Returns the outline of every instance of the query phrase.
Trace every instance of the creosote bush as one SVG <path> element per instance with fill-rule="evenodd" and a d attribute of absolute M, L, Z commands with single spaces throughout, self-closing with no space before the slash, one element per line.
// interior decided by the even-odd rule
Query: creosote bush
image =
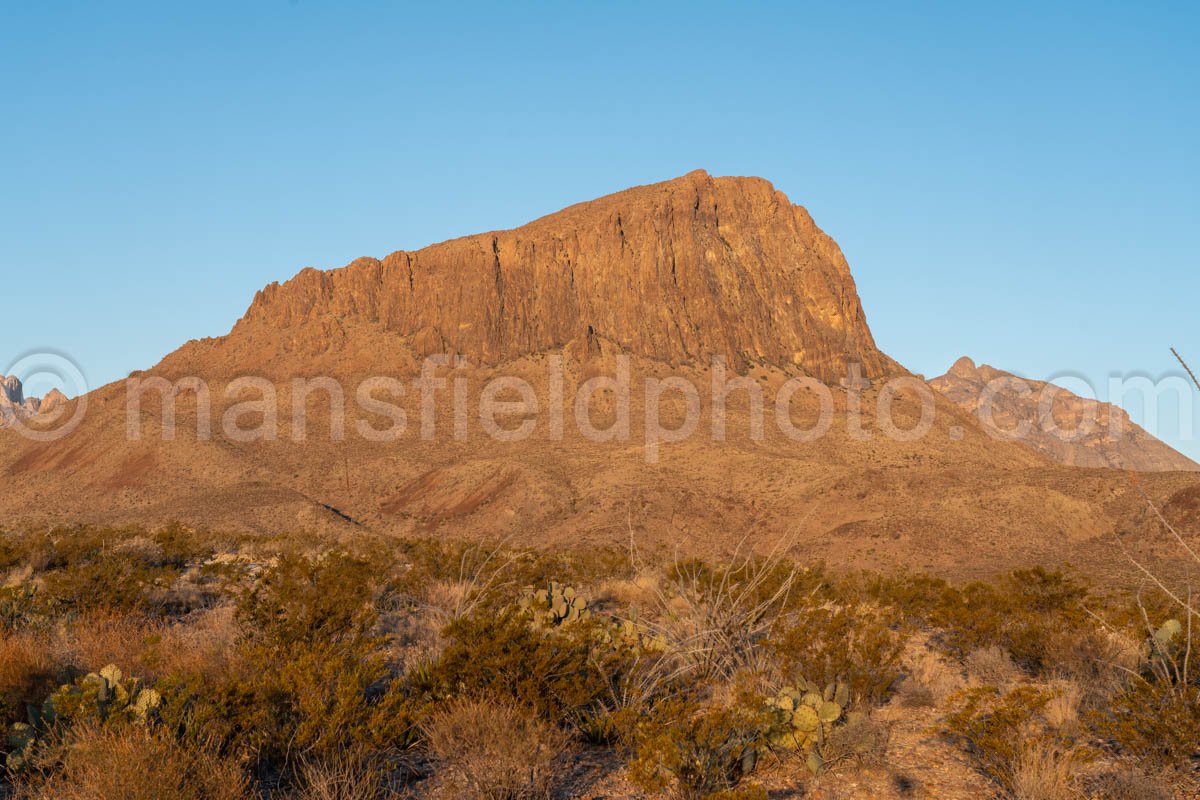
<path fill-rule="evenodd" d="M 670 788 L 680 800 L 698 800 L 737 790 L 744 778 L 754 771 L 763 750 L 764 739 L 776 721 L 764 705 L 741 704 L 725 707 L 709 707 L 684 699 L 673 699 L 663 703 L 639 725 L 634 759 L 631 765 L 631 775 L 637 784 L 650 793 Z"/>
<path fill-rule="evenodd" d="M 1019 785 L 1029 785 L 1034 773 L 1052 761 L 1059 766 L 1062 754 L 1070 752 L 1070 741 L 1061 741 L 1054 731 L 1049 730 L 1043 715 L 1053 695 L 1049 691 L 1031 686 L 1020 686 L 1005 693 L 994 687 L 985 687 L 969 690 L 963 694 L 961 706 L 946 718 L 946 734 L 964 744 L 983 772 L 1010 792 L 1016 792 Z"/>
<path fill-rule="evenodd" d="M 849 684 L 851 701 L 865 704 L 882 703 L 889 697 L 901 678 L 900 660 L 904 640 L 887 618 L 878 611 L 866 608 L 816 606 L 797 610 L 783 619 L 765 645 L 773 654 L 779 669 L 785 676 L 797 676 L 821 685 L 842 681 Z"/>

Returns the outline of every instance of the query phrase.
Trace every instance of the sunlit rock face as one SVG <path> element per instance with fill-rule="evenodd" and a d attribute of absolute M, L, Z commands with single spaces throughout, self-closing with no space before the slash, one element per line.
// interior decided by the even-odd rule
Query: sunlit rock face
<path fill-rule="evenodd" d="M 962 357 L 946 373 L 930 381 L 930 385 L 965 411 L 978 415 L 985 428 L 990 427 L 996 435 L 1017 440 L 1060 463 L 1084 467 L 1107 467 L 1144 471 L 1199 470 L 1200 466 L 1133 423 L 1126 412 L 1117 406 L 1078 396 L 1060 387 L 1022 378 L 987 365 L 977 365 L 970 358 Z"/>

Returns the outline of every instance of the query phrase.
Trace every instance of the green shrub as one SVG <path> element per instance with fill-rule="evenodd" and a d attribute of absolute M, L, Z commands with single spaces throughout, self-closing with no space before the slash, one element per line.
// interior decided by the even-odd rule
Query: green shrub
<path fill-rule="evenodd" d="M 672 786 L 676 795 L 684 800 L 700 800 L 736 790 L 743 779 L 755 770 L 766 736 L 776 720 L 770 710 L 761 705 L 753 710 L 739 705 L 725 708 L 704 707 L 685 700 L 669 700 L 661 704 L 639 727 L 633 760 L 630 766 L 632 780 L 647 792 L 657 792 Z"/>
<path fill-rule="evenodd" d="M 936 630 L 935 643 L 950 656 L 961 659 L 973 651 L 996 645 L 1007 651 L 1018 665 L 1033 675 L 1044 671 L 1053 640 L 1069 632 L 1090 626 L 1084 606 L 1089 596 L 1086 587 L 1075 578 L 1062 572 L 1036 567 L 1011 572 L 994 582 L 973 581 L 959 586 L 925 575 L 905 573 L 867 578 L 864 592 L 879 603 L 896 609 L 911 623 Z"/>
<path fill-rule="evenodd" d="M 963 743 L 981 771 L 1011 792 L 1023 750 L 1035 742 L 1052 743 L 1053 734 L 1047 730 L 1041 715 L 1054 695 L 1046 690 L 1023 685 L 1004 694 L 994 687 L 984 687 L 970 690 L 962 694 L 962 706 L 945 719 L 945 733 Z"/>
<path fill-rule="evenodd" d="M 447 645 L 418 688 L 437 700 L 464 695 L 509 698 L 533 710 L 550 722 L 578 727 L 612 702 L 614 683 L 628 666 L 620 648 L 604 643 L 602 623 L 586 620 L 575 625 L 552 628 L 532 625 L 529 613 L 515 606 L 495 614 L 482 613 L 454 620 L 445 630 Z"/>
<path fill-rule="evenodd" d="M 377 618 L 373 602 L 373 571 L 368 563 L 339 552 L 330 552 L 316 558 L 285 554 L 241 600 L 238 606 L 238 618 L 251 637 L 268 646 L 286 649 L 299 644 L 314 644 L 357 640 L 368 635 Z"/>
<path fill-rule="evenodd" d="M 1112 700 L 1104 710 L 1095 712 L 1091 717 L 1097 731 L 1121 752 L 1132 756 L 1142 763 L 1155 766 L 1191 767 L 1200 752 L 1200 687 L 1193 685 L 1175 685 L 1168 682 L 1138 679 L 1125 691 Z"/>
<path fill-rule="evenodd" d="M 330 759 L 342 748 L 383 749 L 408 747 L 414 742 L 417 719 L 404 688 L 384 661 L 379 641 L 370 634 L 377 617 L 374 606 L 370 564 L 336 551 L 316 558 L 285 554 L 238 603 L 237 618 L 247 635 L 239 645 L 237 674 L 221 677 L 196 674 L 169 675 L 163 681 L 165 704 L 162 717 L 186 740 L 213 743 L 220 751 L 251 760 L 263 771 L 291 774 L 299 767 L 299 759 Z"/>
<path fill-rule="evenodd" d="M 43 574 L 44 590 L 38 595 L 48 606 L 51 613 L 79 612 L 103 609 L 125 612 L 154 612 L 160 609 L 153 596 L 169 588 L 179 576 L 178 569 L 150 563 L 137 556 L 112 554 L 90 561 L 76 562 Z"/>
<path fill-rule="evenodd" d="M 825 686 L 841 680 L 849 684 L 851 702 L 882 703 L 888 698 L 902 675 L 899 664 L 903 646 L 903 638 L 887 617 L 867 609 L 834 608 L 822 606 L 797 611 L 789 617 L 765 644 L 773 654 L 783 674 Z"/>

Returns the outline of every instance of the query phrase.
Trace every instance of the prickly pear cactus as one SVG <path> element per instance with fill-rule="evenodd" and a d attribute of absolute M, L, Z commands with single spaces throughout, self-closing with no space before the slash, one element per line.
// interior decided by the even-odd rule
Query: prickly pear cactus
<path fill-rule="evenodd" d="M 108 665 L 96 673 L 89 673 L 70 684 L 63 685 L 44 700 L 41 705 L 27 706 L 28 723 L 15 723 L 8 731 L 9 754 L 5 763 L 11 771 L 18 772 L 28 767 L 35 742 L 61 720 L 92 718 L 103 722 L 116 717 L 145 724 L 151 722 L 163 700 L 156 690 L 143 687 L 137 678 L 125 678 L 116 665 Z"/>
<path fill-rule="evenodd" d="M 611 638 L 630 648 L 647 652 L 664 652 L 668 647 L 668 643 L 662 635 L 655 633 L 653 629 L 638 618 L 636 609 L 630 609 L 630 617 L 613 619 L 613 629 Z"/>
<path fill-rule="evenodd" d="M 37 732 L 32 725 L 24 723 L 16 723 L 10 727 L 7 736 L 7 743 L 9 750 L 5 763 L 9 771 L 15 773 L 23 771 L 29 764 L 33 748 L 37 738 Z"/>
<path fill-rule="evenodd" d="M 586 600 L 579 596 L 573 588 L 564 586 L 556 582 L 551 582 L 547 588 L 537 589 L 530 587 L 522 601 L 522 606 L 531 610 L 549 624 L 556 625 L 578 621 L 589 616 Z"/>
<path fill-rule="evenodd" d="M 807 765 L 814 775 L 820 773 L 825 767 L 819 751 L 830 730 L 842 719 L 850 699 L 848 685 L 841 681 L 835 681 L 822 688 L 801 678 L 797 686 L 785 688 L 768 704 L 776 719 L 769 740 L 772 746 L 805 752 Z"/>
<path fill-rule="evenodd" d="M 1162 649 L 1168 649 L 1180 638 L 1183 632 L 1183 627 L 1181 622 L 1176 619 L 1168 619 L 1155 631 L 1154 635 L 1155 643 Z"/>
<path fill-rule="evenodd" d="M 1143 660 L 1148 660 L 1152 658 L 1161 658 L 1174 659 L 1179 653 L 1184 644 L 1185 637 L 1183 625 L 1178 619 L 1168 619 L 1148 636 L 1142 645 L 1141 652 Z"/>

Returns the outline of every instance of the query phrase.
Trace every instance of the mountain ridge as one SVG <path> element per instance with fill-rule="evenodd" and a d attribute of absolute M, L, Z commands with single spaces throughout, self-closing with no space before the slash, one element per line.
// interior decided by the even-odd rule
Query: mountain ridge
<path fill-rule="evenodd" d="M 1009 432 L 1021 429 L 1028 432 L 1018 440 L 1059 463 L 1072 466 L 1130 469 L 1137 471 L 1200 471 L 1200 465 L 1155 437 L 1133 422 L 1126 411 L 1118 406 L 1079 396 L 1051 383 L 1026 379 L 964 356 L 958 359 L 945 374 L 929 381 L 929 385 L 967 412 L 980 417 L 982 422 L 1001 438 L 1009 438 Z M 1043 413 L 1042 405 L 1051 411 L 1049 416 Z M 986 399 L 990 407 L 982 408 Z"/>

